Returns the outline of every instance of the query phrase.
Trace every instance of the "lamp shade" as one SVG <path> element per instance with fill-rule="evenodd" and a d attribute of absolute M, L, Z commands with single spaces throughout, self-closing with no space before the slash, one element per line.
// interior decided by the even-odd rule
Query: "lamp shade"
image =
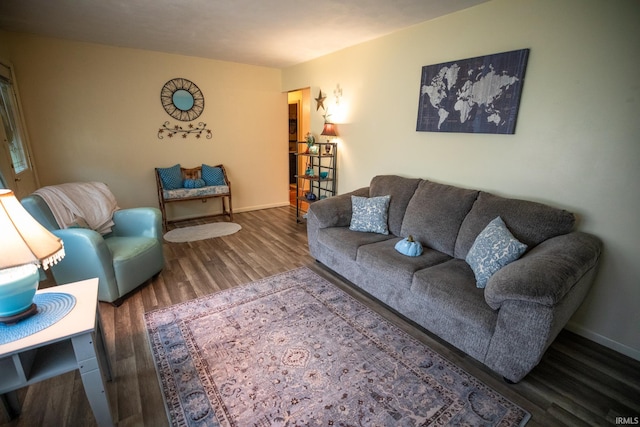
<path fill-rule="evenodd" d="M 330 136 L 337 137 L 338 135 L 336 125 L 332 123 L 325 122 L 324 125 L 321 135 L 326 136 Z"/>
<path fill-rule="evenodd" d="M 16 198 L 12 190 L 0 189 L 0 243 L 0 270 L 27 264 L 41 265 L 45 269 L 54 264 L 64 257 L 64 250 L 62 240 L 47 230 L 28 213 Z"/>

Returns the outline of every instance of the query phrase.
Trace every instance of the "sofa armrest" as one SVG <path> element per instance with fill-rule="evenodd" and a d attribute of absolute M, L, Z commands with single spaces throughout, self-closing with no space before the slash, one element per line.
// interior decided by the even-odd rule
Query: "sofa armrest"
<path fill-rule="evenodd" d="M 162 236 L 162 215 L 159 209 L 150 207 L 142 207 L 138 208 L 122 209 L 114 212 L 113 219 L 115 224 L 112 229 L 113 236 L 140 236 L 156 238 L 161 242 Z"/>
<path fill-rule="evenodd" d="M 492 309 L 499 309 L 506 300 L 518 300 L 540 304 L 551 307 L 560 302 L 563 298 L 580 279 L 592 269 L 596 267 L 602 250 L 602 243 L 597 237 L 583 232 L 573 232 L 568 234 L 555 237 L 547 240 L 538 245 L 520 259 L 504 267 L 489 279 L 484 293 L 486 302 Z"/>
<path fill-rule="evenodd" d="M 352 207 L 351 196 L 353 195 L 365 197 L 369 197 L 369 187 L 365 187 L 351 192 L 320 200 L 314 203 L 309 206 L 309 215 L 313 216 L 318 228 L 324 228 L 340 226 L 349 226 L 351 221 Z"/>

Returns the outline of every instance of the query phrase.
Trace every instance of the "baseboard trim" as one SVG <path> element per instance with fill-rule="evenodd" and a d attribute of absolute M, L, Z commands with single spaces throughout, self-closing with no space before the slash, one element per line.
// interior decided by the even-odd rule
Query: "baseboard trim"
<path fill-rule="evenodd" d="M 233 211 L 235 213 L 247 212 L 252 211 L 266 209 L 281 207 L 290 206 L 290 204 L 287 200 L 286 202 L 282 202 L 264 205 L 260 205 L 240 208 L 234 208 Z M 202 214 L 198 214 L 196 215 L 186 215 L 171 217 L 169 221 L 186 221 L 192 219 L 197 219 L 202 218 Z M 211 212 L 211 216 L 222 215 L 223 212 L 221 210 L 217 212 Z"/>
<path fill-rule="evenodd" d="M 270 204 L 253 206 L 245 207 L 236 209 L 235 207 L 234 209 L 234 213 L 246 212 L 251 211 L 266 209 L 281 207 L 289 206 L 291 202 L 287 201 L 286 202 L 282 202 Z"/>
<path fill-rule="evenodd" d="M 640 350 L 635 349 L 610 339 L 580 326 L 570 321 L 566 326 L 566 329 L 579 335 L 631 358 L 640 361 Z"/>

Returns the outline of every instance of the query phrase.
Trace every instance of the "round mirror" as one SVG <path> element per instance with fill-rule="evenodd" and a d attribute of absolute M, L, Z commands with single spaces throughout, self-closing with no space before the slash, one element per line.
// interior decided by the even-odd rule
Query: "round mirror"
<path fill-rule="evenodd" d="M 187 111 L 191 109 L 194 104 L 194 100 L 192 95 L 187 91 L 183 89 L 175 91 L 172 97 L 173 103 L 175 107 L 183 111 Z"/>
<path fill-rule="evenodd" d="M 163 107 L 167 113 L 177 120 L 186 121 L 194 120 L 201 115 L 204 108 L 204 98 L 202 93 L 198 87 L 192 82 L 186 79 L 180 78 L 176 78 L 167 82 L 163 87 L 161 91 L 161 100 Z"/>

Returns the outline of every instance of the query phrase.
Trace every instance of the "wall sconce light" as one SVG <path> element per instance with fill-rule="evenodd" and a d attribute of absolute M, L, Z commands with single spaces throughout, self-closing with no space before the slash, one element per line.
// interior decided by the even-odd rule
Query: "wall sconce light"
<path fill-rule="evenodd" d="M 64 249 L 62 240 L 47 230 L 28 213 L 16 198 L 12 190 L 0 189 L 0 248 L 0 322 L 7 323 L 13 323 L 37 313 L 37 309 L 33 301 L 40 277 L 38 269 L 39 264 L 45 270 L 60 260 L 64 257 Z"/>

